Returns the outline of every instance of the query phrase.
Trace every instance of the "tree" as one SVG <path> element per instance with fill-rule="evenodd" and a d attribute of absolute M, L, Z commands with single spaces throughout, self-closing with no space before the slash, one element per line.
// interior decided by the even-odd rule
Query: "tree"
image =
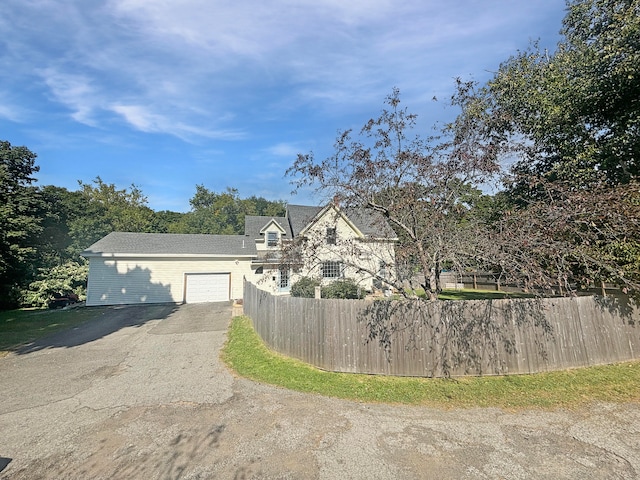
<path fill-rule="evenodd" d="M 244 234 L 244 220 L 246 215 L 265 215 L 280 216 L 284 215 L 284 201 L 269 201 L 261 197 L 253 196 L 247 199 L 241 199 L 237 189 L 228 187 L 225 192 L 217 193 L 208 189 L 203 185 L 196 185 L 196 192 L 190 200 L 191 210 L 184 218 L 183 230 L 181 233 L 237 234 Z"/>
<path fill-rule="evenodd" d="M 502 134 L 511 136 L 512 142 L 520 144 L 521 159 L 516 166 L 520 178 L 517 186 L 527 185 L 526 175 L 546 176 L 550 180 L 560 180 L 584 186 L 605 181 L 611 184 L 626 183 L 638 176 L 640 169 L 640 0 L 572 0 L 567 3 L 568 12 L 563 22 L 563 37 L 555 53 L 541 51 L 537 44 L 504 62 L 485 90 L 487 107 L 499 121 L 493 126 Z"/>
<path fill-rule="evenodd" d="M 43 205 L 43 213 L 42 230 L 36 246 L 40 260 L 39 267 L 44 268 L 60 265 L 70 260 L 78 261 L 79 249 L 73 247 L 73 240 L 71 236 L 70 227 L 73 222 L 86 215 L 87 207 L 85 198 L 81 192 L 72 192 L 63 187 L 49 186 L 40 187 L 40 194 Z"/>
<path fill-rule="evenodd" d="M 612 186 L 606 184 L 594 185 L 588 190 L 574 188 L 564 183 L 554 182 L 543 185 L 547 196 L 529 202 L 524 208 L 516 206 L 509 210 L 495 223 L 491 243 L 494 247 L 492 257 L 503 273 L 506 281 L 515 282 L 527 288 L 553 291 L 557 294 L 573 294 L 577 289 L 599 287 L 602 281 L 619 285 L 626 293 L 640 292 L 640 198 L 640 184 L 636 182 Z"/>
<path fill-rule="evenodd" d="M 400 92 L 395 88 L 385 101 L 386 107 L 378 118 L 367 121 L 355 140 L 350 130 L 339 133 L 335 146 L 335 154 L 318 162 L 312 154 L 300 154 L 287 172 L 296 186 L 313 185 L 325 194 L 335 197 L 344 205 L 367 209 L 380 215 L 395 231 L 400 240 L 396 248 L 396 276 L 381 278 L 376 271 L 367 272 L 403 292 L 406 283 L 418 283 L 434 300 L 441 289 L 439 272 L 445 267 L 461 270 L 482 260 L 487 236 L 472 208 L 480 193 L 479 187 L 492 179 L 499 171 L 500 146 L 498 139 L 487 136 L 482 128 L 484 120 L 480 115 L 462 115 L 442 130 L 442 137 L 421 138 L 419 134 L 409 139 L 409 132 L 415 125 L 417 116 L 400 107 Z M 458 81 L 456 93 L 452 97 L 452 104 L 464 111 L 475 108 L 474 84 Z"/>
<path fill-rule="evenodd" d="M 536 44 L 506 61 L 482 91 L 480 110 L 466 113 L 492 119 L 489 126 L 494 135 L 510 143 L 515 161 L 506 184 L 508 201 L 503 206 L 503 214 L 492 235 L 497 269 L 533 288 L 553 289 L 568 293 L 579 287 L 613 281 L 627 291 L 637 291 L 640 286 L 638 183 L 640 152 L 640 0 L 572 0 L 567 3 L 568 8 L 562 31 L 564 36 L 554 53 L 541 51 Z"/>
<path fill-rule="evenodd" d="M 133 184 L 127 189 L 119 189 L 113 184 L 106 184 L 99 176 L 91 184 L 79 183 L 83 204 L 80 212 L 70 223 L 70 235 L 73 240 L 72 247 L 77 254 L 107 234 L 115 231 L 126 232 L 151 232 L 153 228 L 153 212 L 147 205 L 147 200 L 140 188 Z"/>
<path fill-rule="evenodd" d="M 185 213 L 164 210 L 162 211 L 154 212 L 153 217 L 153 224 L 152 231 L 156 233 L 184 233 L 184 221 Z"/>
<path fill-rule="evenodd" d="M 30 184 L 35 180 L 32 175 L 39 170 L 35 163 L 36 155 L 25 147 L 15 147 L 6 141 L 0 141 L 0 307 L 9 307 L 17 304 L 21 289 L 33 274 L 32 261 L 36 253 L 33 247 L 34 239 L 42 230 L 40 212 L 41 204 L 37 189 Z"/>
<path fill-rule="evenodd" d="M 63 294 L 72 292 L 78 295 L 81 300 L 86 299 L 86 289 L 88 273 L 88 264 L 82 261 L 80 262 L 68 261 L 68 262 L 49 268 L 42 268 L 40 278 L 31 283 L 25 291 L 23 300 L 24 304 L 37 307 L 46 307 L 54 294 L 59 293 Z"/>
<path fill-rule="evenodd" d="M 204 187 L 204 185 L 196 185 L 196 193 L 190 200 L 190 204 L 192 208 L 187 217 L 188 232 L 193 233 L 226 234 L 239 234 L 243 232 L 244 228 L 244 213 L 237 189 L 227 188 L 226 191 L 219 194 Z"/>

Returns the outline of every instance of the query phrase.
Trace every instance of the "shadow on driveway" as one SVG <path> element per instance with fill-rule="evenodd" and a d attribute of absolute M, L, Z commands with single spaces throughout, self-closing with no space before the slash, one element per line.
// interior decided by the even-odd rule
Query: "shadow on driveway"
<path fill-rule="evenodd" d="M 31 353 L 50 348 L 69 348 L 88 343 L 99 339 L 126 327 L 139 327 L 150 321 L 164 319 L 168 317 L 178 309 L 180 305 L 170 304 L 150 304 L 148 305 L 114 306 L 110 307 L 80 307 L 95 309 L 95 317 L 81 324 L 66 330 L 36 340 L 17 349 L 14 353 L 20 355 Z"/>

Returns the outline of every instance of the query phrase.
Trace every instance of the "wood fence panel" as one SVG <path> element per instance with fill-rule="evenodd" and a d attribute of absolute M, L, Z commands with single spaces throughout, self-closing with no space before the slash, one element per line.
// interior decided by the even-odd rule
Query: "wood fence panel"
<path fill-rule="evenodd" d="M 640 310 L 625 297 L 592 297 L 440 302 L 418 302 L 311 299 L 274 296 L 245 281 L 244 312 L 252 319 L 255 330 L 271 349 L 327 370 L 345 372 L 427 377 L 531 373 L 616 362 L 640 358 Z"/>

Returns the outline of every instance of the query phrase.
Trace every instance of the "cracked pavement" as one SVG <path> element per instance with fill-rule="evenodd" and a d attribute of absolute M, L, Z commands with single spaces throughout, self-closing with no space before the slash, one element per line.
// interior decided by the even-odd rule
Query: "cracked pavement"
<path fill-rule="evenodd" d="M 494 409 L 439 410 L 430 408 L 358 403 L 289 391 L 235 377 L 219 360 L 219 351 L 224 343 L 232 308 L 221 304 L 155 305 L 96 309 L 96 320 L 50 338 L 0 360 L 0 470 L 1 479 L 210 479 L 396 479 L 640 479 L 640 404 L 595 404 L 576 411 L 533 410 L 510 412 Z"/>

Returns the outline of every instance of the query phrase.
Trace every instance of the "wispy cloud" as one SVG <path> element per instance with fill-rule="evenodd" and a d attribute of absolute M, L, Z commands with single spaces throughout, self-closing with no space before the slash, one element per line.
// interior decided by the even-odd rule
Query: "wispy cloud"
<path fill-rule="evenodd" d="M 161 133 L 176 136 L 186 141 L 192 141 L 193 137 L 204 137 L 214 139 L 221 139 L 234 140 L 243 138 L 245 135 L 242 131 L 236 130 L 213 130 L 187 124 L 180 121 L 176 122 L 171 118 L 167 116 L 158 114 L 141 105 L 113 105 L 109 109 L 121 116 L 125 121 L 137 130 L 148 133 Z"/>
<path fill-rule="evenodd" d="M 15 104 L 9 98 L 11 96 L 0 92 L 0 117 L 13 122 L 24 122 L 27 117 L 27 113 L 23 107 Z"/>
<path fill-rule="evenodd" d="M 105 139 L 124 156 L 134 146 L 138 159 L 180 156 L 194 165 L 212 169 L 214 180 L 228 185 L 230 181 L 219 177 L 234 168 L 242 172 L 231 177 L 253 189 L 268 181 L 275 185 L 297 152 L 314 150 L 318 156 L 327 155 L 338 129 L 359 126 L 382 107 L 382 101 L 395 85 L 400 88 L 404 104 L 421 115 L 432 108 L 431 97 L 445 98 L 451 93 L 454 77 L 472 75 L 480 80 L 526 41 L 560 29 L 561 0 L 461 0 L 457 2 L 342 0 L 163 0 L 4 0 L 0 25 L 0 123 L 29 125 L 29 131 L 55 132 L 67 138 L 86 139 L 86 148 L 104 151 Z M 265 163 L 252 172 L 258 158 Z M 119 167 L 111 161 L 114 176 Z M 173 151 L 161 150 L 168 143 Z M 61 158 L 70 153 L 61 148 Z M 130 172 L 124 165 L 120 175 Z"/>
<path fill-rule="evenodd" d="M 299 151 L 300 151 L 300 147 L 294 144 L 286 143 L 278 143 L 267 148 L 266 151 L 269 155 L 280 157 L 285 157 L 294 158 Z"/>
<path fill-rule="evenodd" d="M 96 106 L 100 101 L 99 94 L 92 84 L 92 80 L 86 76 L 77 74 L 60 72 L 52 68 L 48 68 L 40 72 L 44 82 L 49 88 L 55 100 L 63 104 L 72 111 L 71 117 L 78 122 L 92 126 L 96 125 L 92 115 Z"/>
<path fill-rule="evenodd" d="M 161 124 L 166 123 L 166 120 L 159 116 L 149 112 L 143 107 L 136 105 L 114 105 L 112 108 L 113 111 L 119 114 L 130 124 L 135 128 L 144 132 L 156 132 L 164 130 L 162 129 Z"/>

